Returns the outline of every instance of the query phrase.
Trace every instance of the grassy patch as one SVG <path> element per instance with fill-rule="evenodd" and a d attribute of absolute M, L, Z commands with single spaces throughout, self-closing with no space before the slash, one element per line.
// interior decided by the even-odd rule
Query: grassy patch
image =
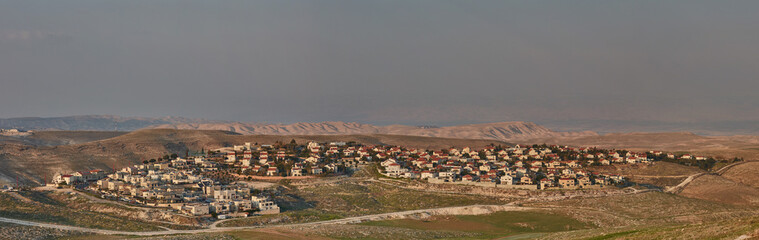
<path fill-rule="evenodd" d="M 321 211 L 317 211 L 312 209 L 307 210 L 291 211 L 278 214 L 255 216 L 230 220 L 225 222 L 219 223 L 218 227 L 232 227 L 253 226 L 270 225 L 294 223 L 299 223 L 330 220 L 342 218 L 340 215 L 327 213 Z"/>
<path fill-rule="evenodd" d="M 249 231 L 239 231 L 224 233 L 237 239 L 256 240 L 277 240 L 300 239 L 313 239 L 312 237 L 308 237 L 298 233 L 289 232 L 281 230 L 251 230 Z"/>
<path fill-rule="evenodd" d="M 405 189 L 387 185 L 374 183 L 365 184 L 348 182 L 339 184 L 318 186 L 298 189 L 289 193 L 300 197 L 315 209 L 345 216 L 354 216 L 398 211 L 478 204 L 503 204 L 507 201 L 489 197 L 477 197 L 465 195 L 457 195 L 425 192 Z M 287 205 L 286 200 L 278 202 L 283 202 Z"/>
<path fill-rule="evenodd" d="M 404 228 L 422 230 L 449 231 L 455 231 L 476 233 L 480 234 L 477 238 L 490 238 L 511 236 L 515 236 L 528 233 L 542 233 L 566 231 L 591 228 L 589 227 L 593 227 L 585 223 L 560 215 L 545 212 L 529 211 L 524 212 L 501 212 L 485 215 L 461 216 L 440 216 L 422 220 L 416 220 L 408 219 L 381 221 L 361 223 L 361 225 L 390 227 L 397 228 Z"/>
<path fill-rule="evenodd" d="M 543 206 L 554 207 L 571 216 L 595 217 L 594 222 L 610 223 L 616 220 L 633 221 L 640 223 L 660 224 L 664 223 L 671 224 L 721 220 L 750 215 L 757 209 L 717 203 L 703 200 L 688 198 L 676 195 L 657 192 L 650 192 L 639 194 L 614 196 L 599 198 L 585 198 L 571 199 L 553 202 L 528 204 L 528 206 Z M 628 223 L 619 223 L 623 226 Z"/>
<path fill-rule="evenodd" d="M 651 225 L 631 226 L 613 229 L 603 228 L 576 231 L 552 233 L 540 238 L 547 239 L 647 239 L 735 239 L 740 235 L 757 232 L 759 229 L 759 218 L 755 217 L 741 218 L 719 221 L 695 224 L 667 224 Z"/>
<path fill-rule="evenodd" d="M 373 214 L 420 209 L 481 204 L 505 204 L 506 201 L 496 198 L 476 196 L 433 193 L 404 189 L 372 182 L 366 183 L 349 181 L 345 182 L 306 186 L 302 186 L 296 189 L 282 189 L 281 193 L 273 197 L 284 212 L 280 214 L 260 216 L 231 220 L 220 224 L 219 226 L 252 226 L 270 223 L 278 224 L 283 223 L 294 223 L 329 220 L 340 218 Z"/>
<path fill-rule="evenodd" d="M 615 239 L 624 236 L 629 235 L 640 231 L 636 230 L 632 230 L 634 231 L 626 231 L 613 233 L 599 236 L 589 238 L 586 240 L 598 240 Z"/>

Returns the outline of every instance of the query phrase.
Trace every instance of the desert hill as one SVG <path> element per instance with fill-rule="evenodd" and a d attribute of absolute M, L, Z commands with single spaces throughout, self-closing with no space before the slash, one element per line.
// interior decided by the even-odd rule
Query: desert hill
<path fill-rule="evenodd" d="M 61 145 L 76 144 L 94 141 L 116 137 L 127 133 L 129 132 L 105 131 L 38 131 L 26 136 L 0 136 L 0 142 L 34 145 L 39 146 L 52 146 Z"/>
<path fill-rule="evenodd" d="M 759 167 L 759 162 L 745 162 L 729 166 L 725 170 L 702 176 L 694 179 L 691 183 L 686 186 L 680 194 L 684 196 L 719 202 L 734 204 L 759 206 Z"/>
<path fill-rule="evenodd" d="M 366 134 L 384 134 L 451 138 L 472 139 L 490 139 L 506 141 L 512 141 L 537 138 L 592 136 L 597 135 L 592 132 L 556 132 L 531 122 L 506 122 L 439 127 L 421 127 L 401 125 L 379 126 L 357 123 L 335 122 L 322 122 L 317 123 L 273 124 L 247 123 L 215 123 L 193 124 L 167 124 L 151 126 L 150 128 L 195 129 L 208 129 L 229 131 L 249 135 L 323 135 Z"/>
<path fill-rule="evenodd" d="M 694 180 L 679 194 L 683 196 L 712 201 L 740 205 L 744 205 L 759 206 L 759 189 L 748 185 L 740 183 L 718 175 L 708 175 L 708 174 L 697 178 Z"/>
<path fill-rule="evenodd" d="M 700 155 L 713 156 L 719 158 L 732 158 L 737 157 L 744 158 L 748 160 L 755 159 L 759 159 L 759 148 L 756 147 L 759 142 L 759 136 L 702 136 L 686 132 L 675 132 L 671 133 L 613 133 L 595 136 L 564 137 L 548 138 L 540 138 L 523 141 L 526 143 L 543 143 L 576 146 L 596 147 L 614 149 L 627 149 L 637 151 L 642 151 L 657 150 L 669 152 L 687 152 L 693 154 Z"/>
<path fill-rule="evenodd" d="M 602 133 L 623 132 L 692 132 L 699 135 L 716 136 L 743 135 L 759 135 L 759 122 L 754 120 L 714 121 L 686 122 L 670 122 L 651 120 L 559 120 L 557 121 L 543 121 L 541 124 L 558 131 L 574 131 L 591 130 Z"/>
<path fill-rule="evenodd" d="M 422 137 L 378 134 L 362 135 L 245 135 L 225 131 L 205 130 L 145 129 L 119 135 L 115 137 L 77 144 L 49 146 L 15 142 L 8 142 L 0 143 L 0 182 L 13 182 L 17 176 L 26 181 L 40 182 L 47 177 L 48 179 L 58 172 L 67 172 L 76 170 L 107 169 L 120 168 L 134 164 L 146 159 L 154 158 L 173 153 L 184 155 L 187 151 L 191 152 L 229 146 L 246 142 L 271 143 L 278 141 L 288 142 L 293 139 L 300 143 L 311 141 L 325 142 L 332 141 L 354 141 L 368 145 L 385 144 L 434 149 L 440 149 L 453 146 L 458 147 L 468 146 L 475 147 L 483 147 L 490 144 L 509 145 L 505 142 L 494 140 L 480 140 Z"/>
<path fill-rule="evenodd" d="M 85 115 L 81 116 L 53 117 L 44 118 L 40 117 L 10 118 L 0 119 L 0 128 L 7 129 L 15 128 L 25 130 L 58 130 L 79 131 L 83 130 L 94 131 L 132 131 L 154 125 L 165 124 L 175 124 L 195 122 L 212 122 L 207 120 L 176 117 L 150 118 L 138 117 L 126 117 L 107 115 Z"/>
<path fill-rule="evenodd" d="M 16 128 L 24 130 L 79 130 L 102 131 L 131 131 L 148 128 L 153 129 L 217 130 L 233 132 L 248 135 L 339 135 L 362 134 L 380 134 L 475 139 L 492 139 L 506 141 L 512 141 L 539 138 L 594 136 L 598 134 L 589 131 L 581 132 L 557 132 L 531 122 L 504 122 L 466 125 L 439 127 L 424 127 L 400 125 L 378 126 L 369 124 L 346 122 L 329 122 L 284 124 L 250 123 L 223 121 L 214 121 L 176 117 L 153 118 L 126 117 L 102 115 L 47 118 L 20 118 L 0 119 L 0 128 Z"/>

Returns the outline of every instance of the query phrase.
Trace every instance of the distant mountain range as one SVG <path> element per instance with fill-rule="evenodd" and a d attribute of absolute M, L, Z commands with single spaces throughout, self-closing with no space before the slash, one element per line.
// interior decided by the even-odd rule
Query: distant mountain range
<path fill-rule="evenodd" d="M 385 144 L 437 149 L 452 146 L 465 146 L 480 147 L 488 144 L 543 143 L 576 146 L 595 146 L 605 148 L 618 148 L 638 151 L 657 150 L 679 152 L 687 152 L 723 158 L 742 157 L 755 160 L 759 154 L 755 147 L 759 142 L 759 137 L 751 136 L 708 137 L 685 133 L 632 133 L 599 135 L 594 132 L 559 132 L 531 122 L 504 122 L 440 127 L 395 125 L 383 126 L 355 123 L 333 122 L 282 124 L 245 123 L 171 117 L 159 118 L 145 118 L 110 116 L 74 116 L 72 117 L 0 119 L 0 128 L 16 128 L 24 130 L 70 130 L 66 131 L 42 131 L 26 136 L 0 136 L 0 184 L 12 182 L 18 177 L 23 181 L 33 181 L 40 182 L 56 173 L 95 168 L 108 169 L 121 167 L 169 153 L 183 154 L 189 151 L 215 148 L 248 142 L 270 143 L 295 139 L 299 143 L 310 141 L 355 141 L 365 144 Z M 220 131 L 203 131 L 199 130 L 224 130 Z"/>
<path fill-rule="evenodd" d="M 632 120 L 568 120 L 564 121 L 548 121 L 539 123 L 556 131 L 568 131 L 591 130 L 601 134 L 612 133 L 653 132 L 689 132 L 700 135 L 709 136 L 752 135 L 759 135 L 759 121 L 742 120 L 738 121 L 714 121 L 692 122 L 669 122 L 649 120 L 650 121 Z"/>
<path fill-rule="evenodd" d="M 13 128 L 24 130 L 66 130 L 77 131 L 81 130 L 92 131 L 133 131 L 155 125 L 166 124 L 195 123 L 199 122 L 210 123 L 215 121 L 177 117 L 152 118 L 136 117 L 125 117 L 109 115 L 85 115 L 81 116 L 51 117 L 48 118 L 36 117 L 12 118 L 0 119 L 0 128 L 6 129 Z"/>
<path fill-rule="evenodd" d="M 490 139 L 508 141 L 542 138 L 565 137 L 596 136 L 595 132 L 588 131 L 566 132 L 557 132 L 531 122 L 505 122 L 439 127 L 398 125 L 380 126 L 359 123 L 345 122 L 298 123 L 290 124 L 246 123 L 241 122 L 217 121 L 176 117 L 151 118 L 102 115 L 87 115 L 83 116 L 41 118 L 18 118 L 0 119 L 0 128 L 15 128 L 25 130 L 61 130 L 118 131 L 132 131 L 140 129 L 154 129 L 158 128 L 171 129 L 216 130 L 228 131 L 248 135 L 330 135 L 353 134 L 384 134 L 471 139 Z"/>

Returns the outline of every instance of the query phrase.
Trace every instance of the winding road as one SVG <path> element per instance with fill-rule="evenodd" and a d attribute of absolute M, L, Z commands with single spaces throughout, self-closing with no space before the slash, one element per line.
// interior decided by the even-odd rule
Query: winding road
<path fill-rule="evenodd" d="M 134 232 L 88 228 L 30 221 L 0 217 L 0 222 L 10 223 L 19 225 L 39 227 L 71 231 L 75 231 L 98 234 L 109 235 L 155 236 L 179 234 L 192 234 L 257 229 L 272 227 L 305 226 L 336 224 L 347 224 L 381 220 L 406 218 L 416 216 L 424 217 L 434 215 L 476 215 L 487 214 L 500 211 L 524 211 L 538 208 L 524 207 L 517 206 L 512 204 L 502 205 L 474 205 L 413 210 L 369 215 L 330 220 L 305 223 L 274 225 L 235 227 L 217 227 L 222 221 L 217 222 L 204 229 L 188 230 L 178 230 L 168 229 L 164 231 L 156 231 Z M 675 193 L 681 191 L 690 183 L 697 178 L 709 173 L 703 172 L 688 176 L 684 181 L 673 187 L 669 188 L 664 192 Z M 728 165 L 714 172 L 717 174 L 721 174 L 735 166 L 746 163 L 747 162 L 741 162 Z M 636 190 L 624 194 L 634 194 L 648 192 L 645 190 Z"/>
<path fill-rule="evenodd" d="M 206 229 L 188 230 L 177 230 L 155 231 L 137 232 L 109 230 L 79 227 L 47 223 L 43 223 L 0 217 L 0 222 L 10 223 L 20 225 L 48 228 L 71 231 L 75 231 L 98 234 L 109 235 L 159 236 L 160 235 L 185 234 L 190 234 L 231 231 L 271 227 L 292 226 L 305 226 L 318 225 L 358 223 L 366 221 L 370 221 L 405 218 L 416 215 L 476 215 L 487 214 L 499 211 L 524 211 L 536 208 L 515 206 L 506 204 L 508 205 L 474 205 L 454 207 L 435 208 L 395 212 L 369 215 L 332 220 L 292 224 L 261 226 L 235 227 L 217 227 L 215 224 Z"/>
<path fill-rule="evenodd" d="M 693 174 L 689 176 L 679 184 L 675 186 L 667 188 L 664 192 L 676 194 L 682 192 L 680 191 L 684 190 L 687 185 L 697 178 L 707 174 L 711 174 L 708 172 L 701 172 L 703 173 L 699 173 Z M 727 165 L 723 167 L 718 170 L 713 172 L 713 174 L 721 175 L 723 174 L 730 169 L 738 165 L 744 164 L 749 162 L 751 161 L 740 161 L 742 162 L 738 162 Z"/>

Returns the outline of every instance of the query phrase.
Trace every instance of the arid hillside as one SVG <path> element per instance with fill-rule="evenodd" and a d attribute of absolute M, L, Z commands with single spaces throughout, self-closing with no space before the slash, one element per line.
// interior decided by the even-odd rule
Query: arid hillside
<path fill-rule="evenodd" d="M 83 115 L 81 116 L 49 117 L 36 117 L 10 118 L 0 119 L 0 128 L 8 129 L 13 128 L 25 130 L 54 130 L 77 131 L 87 130 L 88 131 L 132 131 L 154 125 L 173 123 L 204 122 L 216 122 L 200 119 L 193 119 L 178 117 L 147 118 L 145 117 L 125 117 L 109 115 Z"/>
<path fill-rule="evenodd" d="M 107 115 L 86 115 L 80 116 L 41 118 L 18 118 L 0 119 L 0 128 L 15 128 L 23 130 L 64 130 L 77 131 L 81 130 L 96 131 L 132 131 L 140 129 L 173 129 L 196 130 L 219 130 L 248 135 L 320 135 L 381 134 L 473 139 L 492 139 L 506 141 L 512 141 L 539 138 L 568 137 L 595 136 L 595 132 L 588 131 L 580 132 L 557 132 L 531 122 L 502 122 L 441 127 L 429 126 L 415 126 L 399 125 L 381 126 L 350 122 L 331 122 L 280 124 L 222 121 L 173 117 L 154 118 L 113 116 Z"/>
<path fill-rule="evenodd" d="M 207 123 L 165 124 L 152 126 L 149 128 L 160 128 L 210 130 L 220 130 L 249 135 L 334 135 L 357 134 L 384 134 L 451 138 L 470 139 L 490 139 L 508 141 L 513 141 L 540 138 L 567 137 L 596 136 L 595 132 L 556 132 L 531 122 L 505 122 L 439 127 L 422 127 L 401 125 L 379 126 L 357 123 L 335 122 L 323 122 L 317 123 L 273 124 L 249 123 Z"/>
<path fill-rule="evenodd" d="M 713 156 L 719 158 L 732 158 L 736 157 L 745 158 L 746 160 L 755 159 L 759 160 L 759 136 L 701 136 L 690 133 L 679 132 L 677 133 L 617 133 L 595 136 L 571 137 L 541 138 L 529 140 L 524 142 L 531 143 L 543 143 L 576 146 L 607 148 L 627 149 L 637 151 L 642 151 L 659 150 L 669 152 L 686 152 L 699 155 Z"/>
<path fill-rule="evenodd" d="M 759 189 L 743 184 L 735 182 L 723 177 L 712 175 L 704 175 L 694 180 L 679 194 L 688 197 L 718 202 L 740 205 L 746 205 L 759 206 Z"/>
<path fill-rule="evenodd" d="M 192 130 L 150 129 L 136 131 L 111 138 L 78 144 L 47 146 L 15 141 L 0 141 L 0 181 L 13 182 L 17 176 L 24 181 L 40 182 L 46 178 L 52 177 L 55 173 L 79 170 L 121 168 L 148 159 L 174 153 L 184 155 L 187 151 L 191 152 L 241 144 L 245 142 L 251 142 L 264 144 L 279 141 L 288 142 L 293 139 L 299 142 L 316 141 L 320 142 L 337 141 L 354 141 L 368 145 L 385 144 L 434 149 L 439 149 L 453 146 L 460 147 L 464 146 L 481 147 L 491 144 L 507 145 L 508 143 L 495 140 L 481 140 L 459 139 L 390 135 L 315 135 L 311 136 L 295 135 L 288 136 L 256 135 L 243 135 L 231 132 L 208 130 Z M 93 133 L 92 138 L 98 138 L 100 133 Z"/>
<path fill-rule="evenodd" d="M 626 177 L 629 181 L 640 184 L 647 184 L 656 186 L 662 189 L 678 185 L 689 176 L 695 174 L 704 173 L 704 171 L 694 166 L 689 166 L 668 162 L 660 161 L 649 164 L 638 164 L 634 165 L 624 164 L 604 166 L 597 166 L 591 167 L 591 170 L 603 173 L 612 174 L 618 174 Z"/>
<path fill-rule="evenodd" d="M 122 135 L 126 134 L 129 132 L 107 131 L 39 131 L 31 133 L 29 136 L 0 136 L 0 142 L 13 142 L 21 144 L 25 144 L 41 146 L 50 146 L 61 145 L 76 144 L 100 140 L 116 137 Z"/>

